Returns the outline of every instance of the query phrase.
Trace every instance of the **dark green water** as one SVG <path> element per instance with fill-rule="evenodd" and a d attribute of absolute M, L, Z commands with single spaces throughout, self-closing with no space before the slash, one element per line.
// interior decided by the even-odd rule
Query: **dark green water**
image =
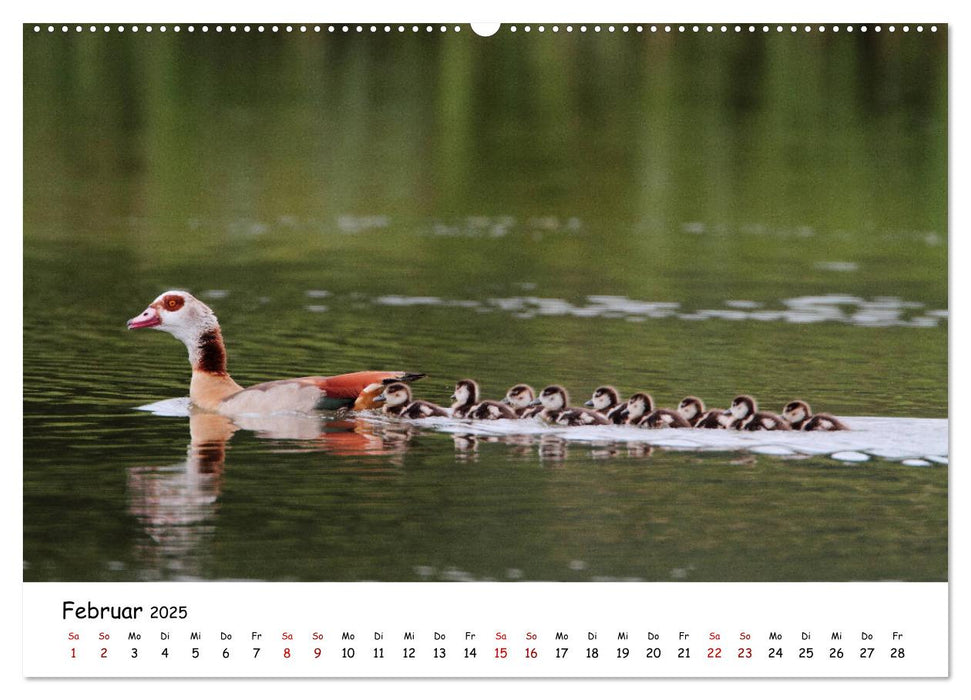
<path fill-rule="evenodd" d="M 24 576 L 26 580 L 256 579 L 311 580 L 527 579 L 532 580 L 945 580 L 947 576 L 947 470 L 876 461 L 850 466 L 823 456 L 796 460 L 746 454 L 627 450 L 626 446 L 466 444 L 434 431 L 397 432 L 341 422 L 293 440 L 240 428 L 225 444 L 212 438 L 227 426 L 190 424 L 188 419 L 135 412 L 138 405 L 188 394 L 185 348 L 163 333 L 125 331 L 124 323 L 167 288 L 191 289 L 214 308 L 224 328 L 232 374 L 243 385 L 271 379 L 376 368 L 423 370 L 431 376 L 415 388 L 422 397 L 446 404 L 454 380 L 471 375 L 495 398 L 515 382 L 563 383 L 581 400 L 600 383 L 650 392 L 664 406 L 691 392 L 718 406 L 744 390 L 774 411 L 796 396 L 837 415 L 947 417 L 947 34 L 620 35 L 508 34 L 481 40 L 466 30 L 457 35 L 48 34 L 24 33 Z"/>

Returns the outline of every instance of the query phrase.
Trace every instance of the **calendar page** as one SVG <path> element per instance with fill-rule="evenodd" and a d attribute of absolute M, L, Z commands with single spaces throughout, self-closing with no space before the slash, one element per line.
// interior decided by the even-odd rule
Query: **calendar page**
<path fill-rule="evenodd" d="M 481 24 L 429 21 L 123 22 L 88 19 L 23 21 L 23 676 L 28 679 L 559 679 L 946 679 L 950 676 L 948 331 L 949 327 L 948 22 L 731 22 L 539 21 Z"/>

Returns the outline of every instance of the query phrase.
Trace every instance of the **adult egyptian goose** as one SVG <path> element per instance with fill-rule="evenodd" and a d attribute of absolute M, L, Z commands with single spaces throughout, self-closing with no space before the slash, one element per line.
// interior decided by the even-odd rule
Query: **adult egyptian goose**
<path fill-rule="evenodd" d="M 373 384 L 383 385 L 385 380 L 408 381 L 420 378 L 421 374 L 391 371 L 364 371 L 328 377 L 314 376 L 267 382 L 244 389 L 231 378 L 226 368 L 226 352 L 217 318 L 209 307 L 185 291 L 168 291 L 159 296 L 141 314 L 126 322 L 129 329 L 152 328 L 170 333 L 185 344 L 192 367 L 190 399 L 197 408 L 226 415 L 288 411 L 334 410 L 353 406 L 364 390 Z"/>
<path fill-rule="evenodd" d="M 814 431 L 828 431 L 849 430 L 846 425 L 830 414 L 824 413 L 813 414 L 808 403 L 801 400 L 795 400 L 790 402 L 784 407 L 782 415 L 792 426 L 793 430 Z"/>

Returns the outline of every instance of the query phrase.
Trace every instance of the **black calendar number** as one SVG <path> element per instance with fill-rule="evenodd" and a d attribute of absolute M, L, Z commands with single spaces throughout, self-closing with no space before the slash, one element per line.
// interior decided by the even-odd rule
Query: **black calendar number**
<path fill-rule="evenodd" d="M 690 648 L 679 648 L 678 653 L 678 658 L 686 659 L 690 658 Z"/>
<path fill-rule="evenodd" d="M 586 650 L 587 654 L 587 658 L 598 658 L 599 654 L 599 648 L 587 648 Z"/>
<path fill-rule="evenodd" d="M 813 648 L 800 648 L 799 654 L 799 658 L 813 658 Z"/>
<path fill-rule="evenodd" d="M 768 658 L 780 658 L 783 656 L 783 652 L 782 648 L 769 648 L 768 654 Z"/>
<path fill-rule="evenodd" d="M 161 656 L 167 658 L 168 658 L 169 654 L 168 650 L 167 648 L 163 648 L 163 649 L 161 652 Z"/>
<path fill-rule="evenodd" d="M 415 659 L 415 648 L 403 648 L 403 658 L 410 659 Z"/>
<path fill-rule="evenodd" d="M 829 658 L 843 658 L 844 654 L 842 648 L 829 648 Z"/>
<path fill-rule="evenodd" d="M 354 658 L 356 652 L 354 648 L 342 648 L 342 657 L 350 659 L 350 658 Z"/>
<path fill-rule="evenodd" d="M 891 658 L 905 658 L 905 652 L 904 648 L 892 648 L 890 653 Z"/>
<path fill-rule="evenodd" d="M 871 658 L 875 649 L 871 647 L 860 648 L 860 658 L 862 659 L 867 658 Z"/>
<path fill-rule="evenodd" d="M 199 648 L 192 648 L 192 658 L 194 659 L 199 658 L 200 653 Z"/>
<path fill-rule="evenodd" d="M 646 658 L 661 658 L 661 649 L 658 647 L 651 648 L 646 648 Z"/>
<path fill-rule="evenodd" d="M 625 659 L 629 657 L 629 648 L 617 648 L 617 658 Z"/>
<path fill-rule="evenodd" d="M 136 648 L 132 648 L 131 651 L 131 658 L 134 659 L 138 657 L 138 649 Z"/>
<path fill-rule="evenodd" d="M 384 658 L 384 647 L 380 648 L 373 648 L 373 658 L 378 659 Z"/>
<path fill-rule="evenodd" d="M 434 658 L 439 659 L 446 657 L 446 648 L 434 648 Z"/>
<path fill-rule="evenodd" d="M 230 653 L 228 649 L 229 648 L 224 648 L 222 652 L 222 658 L 226 659 L 230 658 Z"/>
<path fill-rule="evenodd" d="M 151 606 L 151 619 L 186 619 L 187 615 L 187 606 Z"/>
<path fill-rule="evenodd" d="M 555 658 L 560 659 L 566 658 L 569 648 L 557 648 Z"/>
<path fill-rule="evenodd" d="M 253 648 L 254 653 L 253 657 L 254 659 L 257 658 L 261 650 L 261 648 Z"/>
<path fill-rule="evenodd" d="M 477 653 L 476 648 L 464 648 L 464 658 L 477 658 Z"/>

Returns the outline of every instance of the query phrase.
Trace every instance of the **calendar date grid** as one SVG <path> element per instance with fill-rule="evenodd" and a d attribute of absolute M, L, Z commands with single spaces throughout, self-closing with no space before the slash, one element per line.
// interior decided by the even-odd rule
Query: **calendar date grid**
<path fill-rule="evenodd" d="M 124 676 L 485 677 L 628 677 L 751 676 L 892 677 L 947 676 L 947 584 L 909 584 L 872 588 L 847 584 L 826 588 L 792 584 L 748 587 L 717 583 L 681 588 L 656 583 L 637 586 L 516 584 L 512 585 L 412 586 L 404 584 L 189 584 L 25 584 L 24 670 L 27 676 Z"/>
<path fill-rule="evenodd" d="M 779 663 L 824 663 L 845 664 L 883 659 L 906 663 L 908 635 L 903 631 L 832 630 L 825 632 L 678 631 L 633 633 L 626 630 L 537 632 L 533 631 L 434 631 L 428 634 L 411 631 L 351 631 L 347 630 L 281 631 L 185 631 L 163 630 L 150 633 L 123 629 L 94 632 L 67 632 L 64 652 L 70 660 L 93 658 L 98 661 L 124 662 L 186 660 L 262 664 L 378 664 L 422 660 L 434 662 L 508 666 L 540 661 L 614 665 L 670 661 L 678 663 L 722 665 L 763 659 Z"/>

